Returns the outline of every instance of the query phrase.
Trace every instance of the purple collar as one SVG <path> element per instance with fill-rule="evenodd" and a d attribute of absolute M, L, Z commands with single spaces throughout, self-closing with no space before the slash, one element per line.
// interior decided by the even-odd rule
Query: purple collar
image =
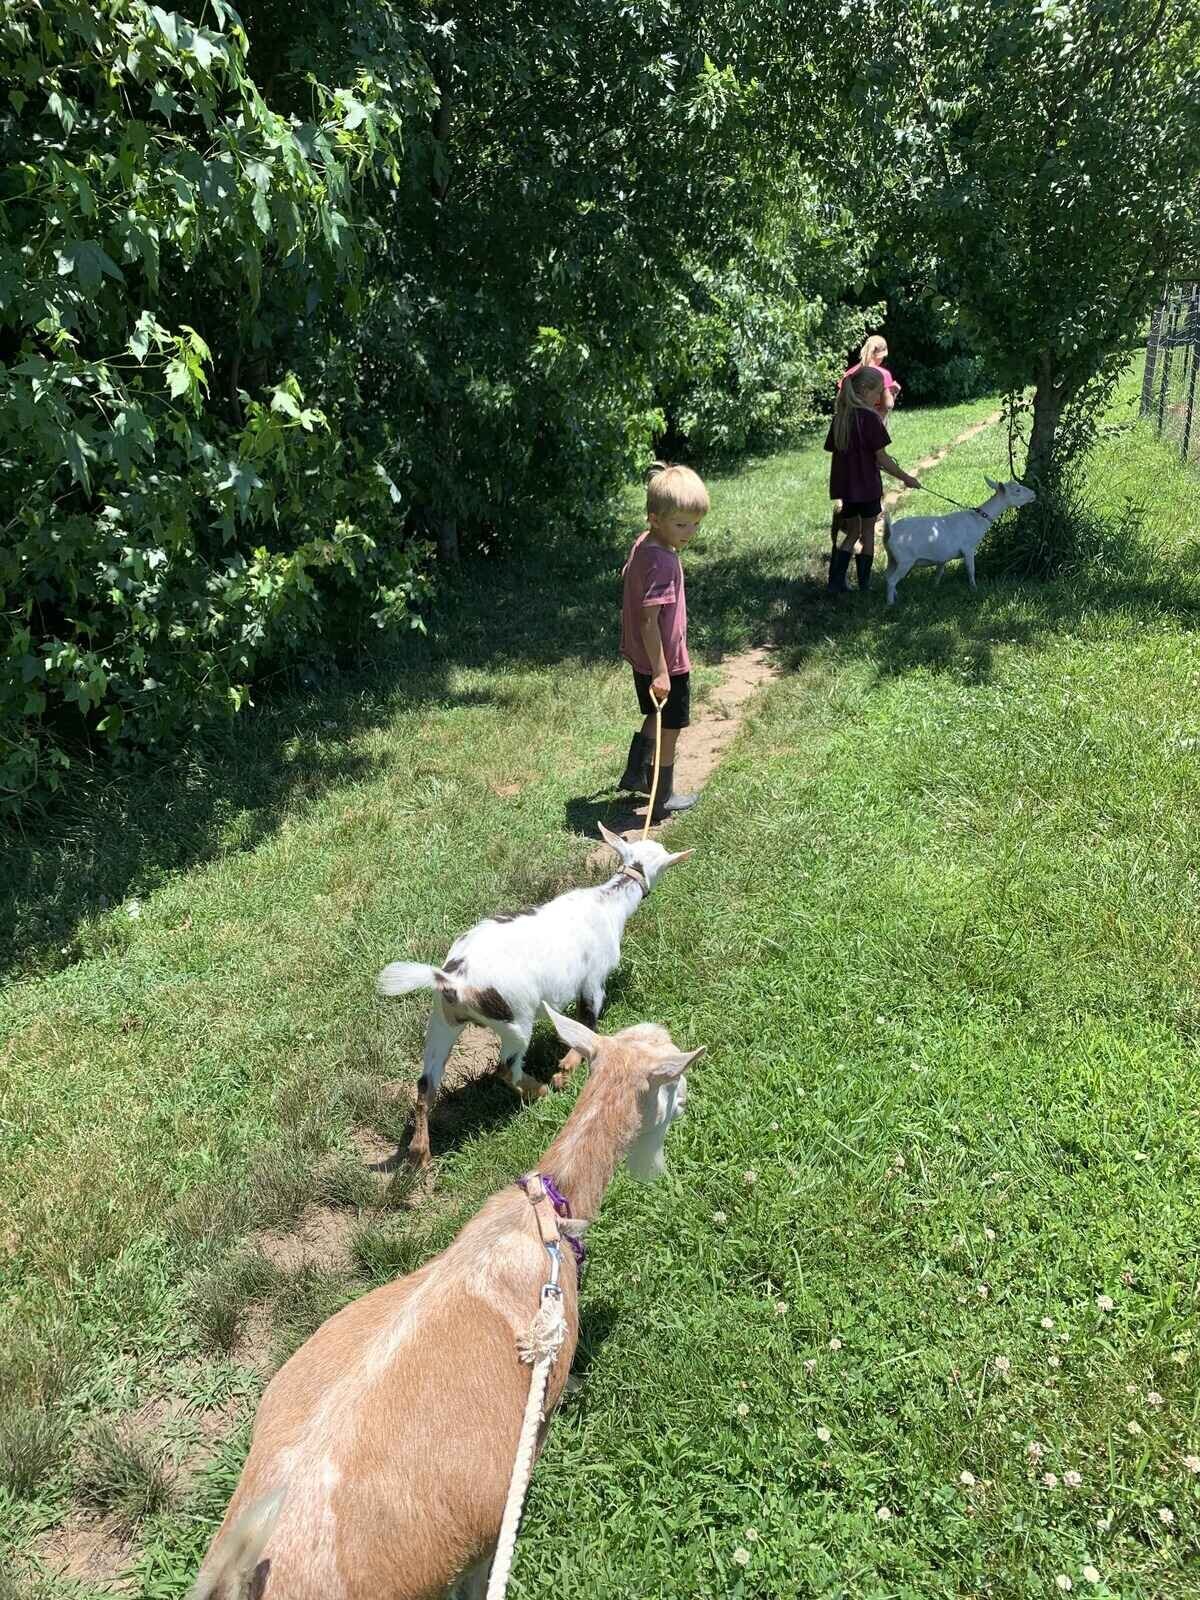
<path fill-rule="evenodd" d="M 538 1173 L 545 1192 L 558 1216 L 564 1219 L 570 1218 L 571 1214 L 569 1204 L 551 1176 L 545 1173 Z M 582 1273 L 586 1258 L 586 1251 L 583 1240 L 565 1232 L 562 1236 L 570 1247 L 576 1259 L 578 1272 Z M 515 1179 L 516 1184 L 526 1192 L 526 1176 Z"/>

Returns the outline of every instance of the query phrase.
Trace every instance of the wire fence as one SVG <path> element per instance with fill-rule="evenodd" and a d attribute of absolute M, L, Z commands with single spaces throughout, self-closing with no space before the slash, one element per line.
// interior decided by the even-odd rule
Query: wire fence
<path fill-rule="evenodd" d="M 1200 465 L 1200 282 L 1170 284 L 1153 314 L 1148 340 L 1140 413 L 1151 420 L 1161 438 L 1177 447 L 1184 462 Z"/>

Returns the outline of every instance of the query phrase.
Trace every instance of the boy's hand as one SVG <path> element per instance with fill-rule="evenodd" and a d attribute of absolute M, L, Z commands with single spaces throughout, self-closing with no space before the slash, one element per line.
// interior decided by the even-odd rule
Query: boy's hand
<path fill-rule="evenodd" d="M 905 476 L 905 483 L 910 490 L 920 490 L 922 486 L 918 479 L 909 474 Z"/>
<path fill-rule="evenodd" d="M 664 671 L 655 675 L 650 686 L 651 693 L 655 701 L 660 705 L 664 703 L 670 694 L 670 683 L 669 674 Z"/>

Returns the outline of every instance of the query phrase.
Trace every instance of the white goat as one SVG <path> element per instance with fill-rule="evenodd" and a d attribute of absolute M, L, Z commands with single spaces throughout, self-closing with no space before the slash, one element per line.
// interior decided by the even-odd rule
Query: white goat
<path fill-rule="evenodd" d="M 888 560 L 886 573 L 887 603 L 894 605 L 896 586 L 915 564 L 937 565 L 937 582 L 942 578 L 947 561 L 962 556 L 970 586 L 975 587 L 975 550 L 991 524 L 1007 510 L 1031 504 L 1036 498 L 1033 490 L 1013 479 L 1002 484 L 985 477 L 985 481 L 994 493 L 979 508 L 929 516 L 904 518 L 893 525 L 886 510 L 884 540 Z"/>
<path fill-rule="evenodd" d="M 396 996 L 432 987 L 435 998 L 428 1023 L 409 1160 L 423 1167 L 430 1161 L 428 1118 L 451 1049 L 467 1022 L 495 1031 L 501 1041 L 501 1070 L 524 1099 L 535 1099 L 545 1092 L 544 1085 L 523 1077 L 522 1066 L 537 1015 L 544 1003 L 559 1009 L 575 1004 L 580 1021 L 593 1028 L 602 1011 L 607 980 L 619 961 L 624 926 L 664 869 L 692 855 L 690 850 L 671 854 L 654 839 L 629 843 L 600 824 L 599 833 L 620 857 L 621 869 L 602 885 L 569 891 L 538 908 L 486 918 L 455 941 L 441 966 L 395 961 L 380 972 L 376 987 L 381 996 Z M 554 1081 L 559 1087 L 579 1059 L 572 1051 Z"/>

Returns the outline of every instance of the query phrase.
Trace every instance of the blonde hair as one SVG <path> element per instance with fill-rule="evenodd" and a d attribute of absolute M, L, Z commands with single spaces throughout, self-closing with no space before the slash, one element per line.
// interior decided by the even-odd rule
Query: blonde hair
<path fill-rule="evenodd" d="M 646 515 L 662 516 L 678 510 L 706 515 L 710 509 L 710 498 L 702 480 L 691 468 L 655 461 L 649 469 L 646 480 Z"/>
<path fill-rule="evenodd" d="M 864 366 L 877 365 L 879 360 L 886 359 L 888 351 L 887 341 L 879 333 L 868 337 L 860 349 L 859 356 L 860 363 Z"/>
<path fill-rule="evenodd" d="M 865 366 L 843 381 L 838 391 L 834 411 L 832 430 L 834 447 L 838 450 L 845 450 L 850 443 L 852 417 L 855 410 L 875 413 L 875 399 L 882 390 L 884 381 L 880 372 L 874 367 Z"/>

